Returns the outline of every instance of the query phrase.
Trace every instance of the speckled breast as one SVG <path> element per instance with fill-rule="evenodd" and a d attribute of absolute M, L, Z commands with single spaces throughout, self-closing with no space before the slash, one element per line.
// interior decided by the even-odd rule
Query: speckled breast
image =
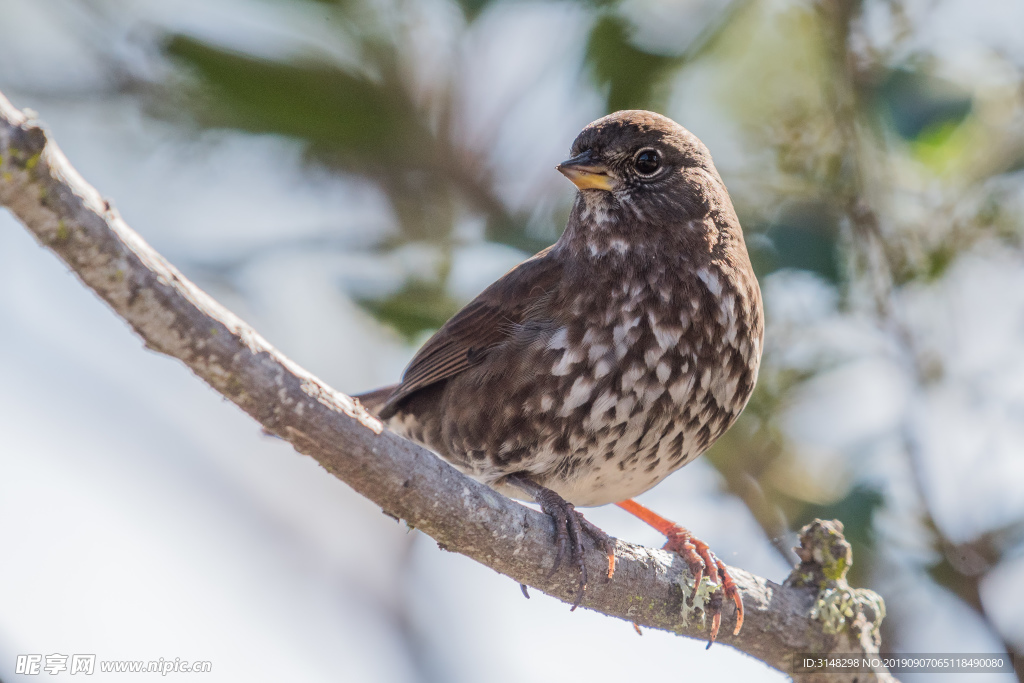
<path fill-rule="evenodd" d="M 589 287 L 567 283 L 572 292 L 562 296 L 567 322 L 518 331 L 509 344 L 493 352 L 508 357 L 487 366 L 503 368 L 500 372 L 464 373 L 440 395 L 442 413 L 462 412 L 431 439 L 432 447 L 463 471 L 511 496 L 522 496 L 520 491 L 502 486 L 501 478 L 513 472 L 528 472 L 536 482 L 576 505 L 591 506 L 620 501 L 638 495 L 701 454 L 733 423 L 751 395 L 759 366 L 762 325 L 758 287 L 733 276 L 728 268 L 711 262 L 699 268 L 663 263 L 620 273 L 594 273 L 594 277 L 613 278 L 613 286 Z"/>

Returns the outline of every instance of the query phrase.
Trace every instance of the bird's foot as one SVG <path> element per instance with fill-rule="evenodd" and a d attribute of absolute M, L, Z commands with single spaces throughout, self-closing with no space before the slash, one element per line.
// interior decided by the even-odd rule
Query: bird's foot
<path fill-rule="evenodd" d="M 608 559 L 608 579 L 613 576 L 615 568 L 614 539 L 586 519 L 570 504 L 550 489 L 542 488 L 535 496 L 542 511 L 551 517 L 555 525 L 556 557 L 547 578 L 551 578 L 559 568 L 566 557 L 577 566 L 580 576 L 579 586 L 571 611 L 575 610 L 581 603 L 588 581 L 588 574 L 584 559 L 583 535 L 588 535 L 606 552 Z"/>
<path fill-rule="evenodd" d="M 509 482 L 529 492 L 545 514 L 552 518 L 555 528 L 556 556 L 552 567 L 547 576 L 549 580 L 557 571 L 567 557 L 579 570 L 580 579 L 577 593 L 571 609 L 572 612 L 580 605 L 589 579 L 584 559 L 585 555 L 583 541 L 584 534 L 589 535 L 606 554 L 608 559 L 607 579 L 611 579 L 615 570 L 615 540 L 581 515 L 573 505 L 551 490 L 541 486 L 520 475 L 509 476 Z"/>
<path fill-rule="evenodd" d="M 703 577 L 707 576 L 710 582 L 718 586 L 705 607 L 706 613 L 712 617 L 709 646 L 716 640 L 720 628 L 722 616 L 721 611 L 725 598 L 731 599 L 736 607 L 736 622 L 733 635 L 738 635 L 742 627 L 744 619 L 744 610 L 741 596 L 734 580 L 728 571 L 725 564 L 719 560 L 705 543 L 681 526 L 663 518 L 647 508 L 632 500 L 625 500 L 616 505 L 644 521 L 666 536 L 667 541 L 663 548 L 675 552 L 685 561 L 694 580 L 693 591 L 688 599 L 691 604 L 695 598 Z"/>
<path fill-rule="evenodd" d="M 725 564 L 714 555 L 709 546 L 683 527 L 675 524 L 664 532 L 668 540 L 663 548 L 677 553 L 686 563 L 693 578 L 694 584 L 689 600 L 693 601 L 703 577 L 707 576 L 710 582 L 719 586 L 706 608 L 712 619 L 709 646 L 716 640 L 721 625 L 723 597 L 731 599 L 736 607 L 736 625 L 732 635 L 737 635 L 741 630 L 744 618 L 743 603 L 738 589 Z"/>

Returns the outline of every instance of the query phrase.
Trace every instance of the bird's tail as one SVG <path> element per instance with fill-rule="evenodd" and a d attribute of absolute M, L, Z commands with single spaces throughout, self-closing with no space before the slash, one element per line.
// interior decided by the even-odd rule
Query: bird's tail
<path fill-rule="evenodd" d="M 352 396 L 357 399 L 370 413 L 377 414 L 385 404 L 387 400 L 396 389 L 398 385 L 396 384 L 361 394 Z"/>

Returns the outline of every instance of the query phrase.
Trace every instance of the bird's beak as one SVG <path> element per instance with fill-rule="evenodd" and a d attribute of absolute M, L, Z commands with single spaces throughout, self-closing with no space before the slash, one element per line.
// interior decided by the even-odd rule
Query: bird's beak
<path fill-rule="evenodd" d="M 613 191 L 613 180 L 610 176 L 606 165 L 595 159 L 591 151 L 587 150 L 559 164 L 556 168 L 581 190 L 594 189 Z"/>

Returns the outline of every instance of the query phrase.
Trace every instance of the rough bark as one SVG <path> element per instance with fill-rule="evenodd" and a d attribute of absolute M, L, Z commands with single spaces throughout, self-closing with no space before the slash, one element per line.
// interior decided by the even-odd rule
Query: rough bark
<path fill-rule="evenodd" d="M 0 202 L 140 336 L 147 348 L 174 357 L 272 433 L 284 439 L 388 513 L 429 535 L 445 550 L 461 553 L 515 580 L 571 603 L 578 578 L 568 567 L 547 579 L 554 557 L 550 519 L 460 474 L 434 455 L 390 433 L 352 398 L 332 389 L 280 353 L 251 328 L 194 285 L 126 225 L 113 207 L 82 179 L 41 126 L 17 110 L 0 93 Z M 732 567 L 747 613 L 742 633 L 733 637 L 734 607 L 726 605 L 720 642 L 745 652 L 792 676 L 793 656 L 799 653 L 878 653 L 878 628 L 885 611 L 880 597 L 870 591 L 850 588 L 844 579 L 850 553 L 838 523 L 816 523 L 805 529 L 800 554 L 804 561 L 782 585 Z M 645 627 L 667 630 L 686 637 L 707 638 L 700 605 L 714 588 L 702 583 L 694 606 L 686 603 L 693 583 L 684 563 L 675 554 L 618 541 L 615 578 L 590 582 L 582 606 Z M 884 669 L 868 674 L 809 674 L 797 676 L 800 681 L 894 680 Z M 607 562 L 601 551 L 588 546 L 586 560 L 590 576 L 602 576 Z"/>

